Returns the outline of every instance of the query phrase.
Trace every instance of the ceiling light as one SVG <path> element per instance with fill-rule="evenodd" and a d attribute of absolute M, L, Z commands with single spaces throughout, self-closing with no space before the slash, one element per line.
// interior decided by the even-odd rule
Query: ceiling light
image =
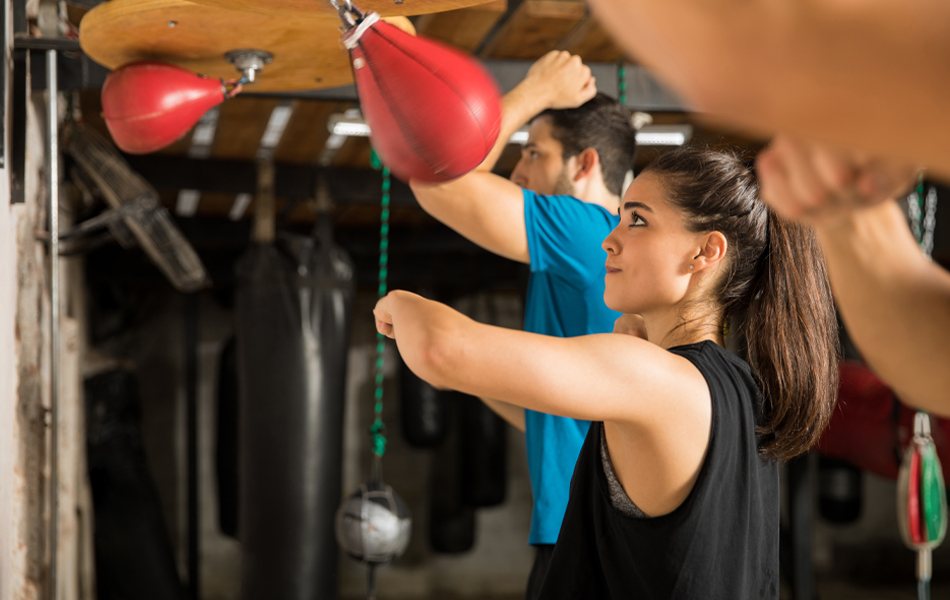
<path fill-rule="evenodd" d="M 692 126 L 687 124 L 680 125 L 644 125 L 636 134 L 637 144 L 643 146 L 682 146 L 692 137 Z M 330 117 L 328 124 L 329 130 L 333 135 L 347 137 L 368 137 L 371 129 L 361 117 L 337 114 Z M 525 127 L 515 132 L 510 138 L 508 143 L 524 145 L 528 140 L 528 131 Z"/>

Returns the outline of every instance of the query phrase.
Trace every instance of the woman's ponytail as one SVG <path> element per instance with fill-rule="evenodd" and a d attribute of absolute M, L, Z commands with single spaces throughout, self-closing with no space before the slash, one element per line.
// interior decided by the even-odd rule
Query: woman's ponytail
<path fill-rule="evenodd" d="M 831 291 L 820 248 L 812 229 L 784 221 L 769 213 L 766 245 L 748 290 L 748 301 L 740 321 L 747 352 L 746 359 L 759 379 L 766 402 L 766 414 L 761 426 L 763 452 L 776 458 L 787 459 L 807 451 L 816 442 L 831 418 L 838 389 L 838 332 Z"/>

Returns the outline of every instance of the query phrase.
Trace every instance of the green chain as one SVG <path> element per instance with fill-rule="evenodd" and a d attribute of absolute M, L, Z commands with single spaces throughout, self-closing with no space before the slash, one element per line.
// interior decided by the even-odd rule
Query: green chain
<path fill-rule="evenodd" d="M 371 164 L 373 168 L 382 172 L 379 259 L 378 282 L 378 298 L 384 297 L 388 290 L 387 282 L 388 276 L 390 200 L 391 192 L 391 176 L 390 169 L 383 164 L 374 149 L 371 153 Z M 384 357 L 386 336 L 377 332 L 376 344 L 374 407 L 374 421 L 371 428 L 373 452 L 378 459 L 384 456 L 386 448 L 385 426 L 382 419 L 383 409 Z"/>
<path fill-rule="evenodd" d="M 625 65 L 624 61 L 622 59 L 618 62 L 617 73 L 617 79 L 618 101 L 621 106 L 626 106 L 627 92 L 627 87 Z"/>

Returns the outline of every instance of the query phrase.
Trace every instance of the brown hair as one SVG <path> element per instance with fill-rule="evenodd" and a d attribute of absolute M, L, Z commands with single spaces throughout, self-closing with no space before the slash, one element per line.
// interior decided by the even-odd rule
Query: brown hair
<path fill-rule="evenodd" d="M 760 425 L 760 445 L 763 453 L 784 460 L 807 451 L 817 440 L 830 419 L 837 394 L 838 372 L 838 333 L 832 297 L 823 257 L 812 229 L 781 220 L 760 200 L 757 181 L 752 166 L 737 153 L 688 147 L 663 154 L 643 170 L 659 176 L 672 204 L 685 212 L 687 227 L 693 231 L 719 231 L 728 239 L 727 267 L 716 291 L 716 299 L 723 312 L 723 320 L 742 343 L 744 356 L 758 379 L 763 394 L 765 414 Z"/>
<path fill-rule="evenodd" d="M 579 154 L 587 148 L 592 148 L 598 153 L 605 187 L 613 194 L 620 196 L 625 177 L 633 162 L 636 146 L 636 132 L 632 124 L 632 112 L 613 98 L 600 92 L 595 97 L 579 107 L 571 109 L 547 109 L 534 118 L 548 117 L 552 126 L 552 135 L 563 147 L 563 161 Z"/>

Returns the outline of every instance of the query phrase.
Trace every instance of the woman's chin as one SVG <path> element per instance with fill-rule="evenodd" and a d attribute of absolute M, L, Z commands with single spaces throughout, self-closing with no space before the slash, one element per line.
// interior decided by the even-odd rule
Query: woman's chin
<path fill-rule="evenodd" d="M 605 304 L 609 309 L 622 314 L 639 314 L 639 310 L 629 302 L 616 301 L 616 300 L 605 294 L 604 299 Z"/>

